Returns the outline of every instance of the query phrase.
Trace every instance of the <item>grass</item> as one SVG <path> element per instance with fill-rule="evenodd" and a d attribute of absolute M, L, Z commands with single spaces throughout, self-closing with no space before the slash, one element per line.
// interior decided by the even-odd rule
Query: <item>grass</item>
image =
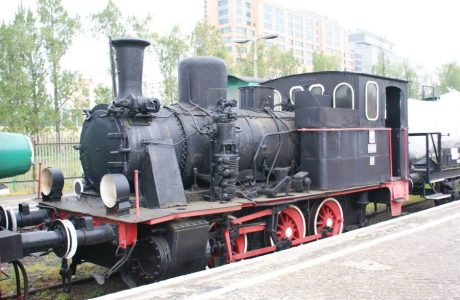
<path fill-rule="evenodd" d="M 61 264 L 61 260 L 53 254 L 40 257 L 28 257 L 22 260 L 26 268 L 29 279 L 29 289 L 39 288 L 61 283 L 61 278 L 59 274 Z M 61 288 L 50 290 L 43 290 L 33 295 L 32 299 L 64 299 L 86 299 L 104 295 L 113 290 L 119 290 L 119 287 L 106 287 L 99 286 L 90 281 L 91 288 L 77 288 L 73 289 L 71 294 L 63 292 Z M 11 277 L 0 282 L 2 295 L 14 294 L 16 291 L 16 285 L 13 267 L 9 264 L 4 264 L 5 272 Z M 90 263 L 85 263 L 77 266 L 77 273 L 73 280 L 77 279 L 88 278 L 93 273 L 102 273 L 107 269 Z"/>

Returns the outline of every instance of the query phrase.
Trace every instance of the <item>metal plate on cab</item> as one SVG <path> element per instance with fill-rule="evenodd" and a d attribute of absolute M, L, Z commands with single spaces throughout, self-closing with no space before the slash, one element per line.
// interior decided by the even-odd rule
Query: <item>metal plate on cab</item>
<path fill-rule="evenodd" d="M 375 130 L 370 130 L 369 133 L 369 143 L 371 144 L 375 144 L 376 142 L 375 134 Z"/>
<path fill-rule="evenodd" d="M 368 153 L 375 153 L 377 152 L 377 148 L 376 144 L 368 144 Z"/>
<path fill-rule="evenodd" d="M 375 164 L 375 156 L 370 156 L 369 159 L 369 164 L 370 166 L 374 166 Z"/>

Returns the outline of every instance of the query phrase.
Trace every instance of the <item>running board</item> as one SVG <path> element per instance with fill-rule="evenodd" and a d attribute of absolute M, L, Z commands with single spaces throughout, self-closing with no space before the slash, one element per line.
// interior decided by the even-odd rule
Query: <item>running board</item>
<path fill-rule="evenodd" d="M 435 201 L 449 198 L 453 195 L 440 193 L 435 193 L 437 194 L 427 195 L 425 198 L 428 200 L 435 200 Z"/>

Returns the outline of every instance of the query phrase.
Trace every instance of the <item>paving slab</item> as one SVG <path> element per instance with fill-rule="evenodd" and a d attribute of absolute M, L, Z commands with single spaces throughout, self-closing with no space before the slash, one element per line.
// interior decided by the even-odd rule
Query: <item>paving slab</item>
<path fill-rule="evenodd" d="M 104 296 L 97 299 L 277 299 L 460 299 L 460 202 L 455 202 L 353 231 L 337 236 L 275 253 L 209 270 L 207 270 Z"/>

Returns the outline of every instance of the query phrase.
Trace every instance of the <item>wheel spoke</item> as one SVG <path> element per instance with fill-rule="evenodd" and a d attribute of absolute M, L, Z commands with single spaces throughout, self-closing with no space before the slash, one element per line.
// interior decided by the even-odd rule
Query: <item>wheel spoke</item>
<path fill-rule="evenodd" d="M 277 237 L 280 239 L 286 238 L 290 240 L 298 239 L 299 238 L 304 237 L 306 232 L 305 223 L 302 213 L 299 208 L 291 204 L 287 209 L 279 213 L 278 216 Z"/>
<path fill-rule="evenodd" d="M 332 198 L 327 198 L 323 200 L 317 200 L 313 206 L 312 211 L 310 215 L 309 225 L 311 229 L 311 233 L 319 233 L 326 225 L 330 225 L 332 232 L 328 235 L 333 235 L 340 234 L 342 230 L 343 226 L 343 213 L 340 204 L 336 199 Z"/>

